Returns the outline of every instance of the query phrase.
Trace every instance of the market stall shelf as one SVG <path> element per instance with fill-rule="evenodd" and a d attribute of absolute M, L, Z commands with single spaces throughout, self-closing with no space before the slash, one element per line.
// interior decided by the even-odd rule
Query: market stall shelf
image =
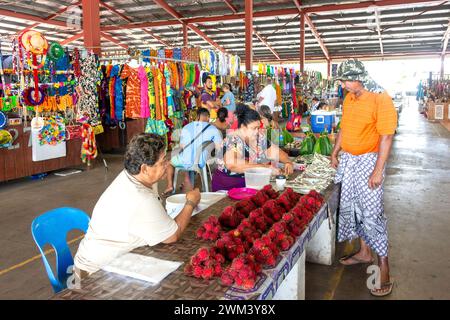
<path fill-rule="evenodd" d="M 259 277 L 254 288 L 249 290 L 221 285 L 219 279 L 202 280 L 187 276 L 183 271 L 184 264 L 160 283 L 156 285 L 100 270 L 82 281 L 81 289 L 65 290 L 54 296 L 53 299 L 71 300 L 76 299 L 86 300 L 107 299 L 162 299 L 166 300 L 179 299 L 206 299 L 259 300 L 277 298 L 277 291 L 282 291 L 286 279 L 297 282 L 289 291 L 298 291 L 291 298 L 304 298 L 304 274 L 302 279 L 301 273 L 304 269 L 304 257 L 308 244 L 322 224 L 328 225 L 328 212 L 336 212 L 338 204 L 339 185 L 330 185 L 324 193 L 325 202 L 306 230 L 297 240 L 290 250 L 282 253 L 275 268 L 265 269 Z M 199 226 L 211 215 L 219 216 L 225 207 L 236 203 L 228 198 L 224 198 L 201 213 L 192 218 L 190 225 L 179 242 L 172 245 L 159 245 L 152 247 L 140 247 L 132 252 L 161 259 L 186 262 L 200 247 L 205 246 L 208 242 L 197 239 L 195 233 Z"/>

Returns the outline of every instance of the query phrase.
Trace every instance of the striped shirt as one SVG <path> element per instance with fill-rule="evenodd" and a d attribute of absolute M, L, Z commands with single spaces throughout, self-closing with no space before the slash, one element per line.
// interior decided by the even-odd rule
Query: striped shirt
<path fill-rule="evenodd" d="M 361 96 L 357 97 L 351 93 L 347 94 L 343 106 L 343 113 L 341 123 L 341 133 L 342 137 L 341 144 L 343 150 L 354 155 L 359 155 L 374 152 L 378 152 L 380 136 L 394 134 L 397 127 L 397 113 L 391 98 L 386 92 L 380 93 L 376 93 L 365 91 Z"/>

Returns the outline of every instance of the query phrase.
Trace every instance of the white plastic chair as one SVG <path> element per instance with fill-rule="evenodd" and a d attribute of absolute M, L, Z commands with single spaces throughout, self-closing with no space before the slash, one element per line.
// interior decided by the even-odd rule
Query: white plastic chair
<path fill-rule="evenodd" d="M 175 168 L 174 175 L 174 194 L 176 189 L 178 173 L 181 171 L 186 171 L 190 173 L 193 172 L 195 178 L 195 173 L 199 174 L 201 178 L 202 186 L 202 192 L 210 192 L 209 183 L 212 179 L 211 172 L 208 161 L 214 160 L 211 156 L 212 151 L 215 147 L 214 142 L 210 141 L 204 141 L 199 147 L 196 152 L 195 157 L 194 165 L 187 170 L 183 168 Z M 201 156 L 206 149 L 206 154 L 205 165 L 201 169 L 199 166 Z"/>

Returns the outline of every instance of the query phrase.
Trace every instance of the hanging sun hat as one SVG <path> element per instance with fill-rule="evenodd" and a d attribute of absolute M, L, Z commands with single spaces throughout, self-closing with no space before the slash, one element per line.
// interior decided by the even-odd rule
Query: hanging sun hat
<path fill-rule="evenodd" d="M 36 55 L 45 55 L 47 52 L 49 44 L 45 37 L 39 32 L 33 30 L 29 30 L 22 33 L 19 37 L 19 42 L 26 51 Z"/>
<path fill-rule="evenodd" d="M 64 49 L 63 48 L 58 42 L 52 41 L 49 46 L 48 53 L 48 58 L 53 61 L 57 61 L 65 55 Z"/>
<path fill-rule="evenodd" d="M 336 81 L 358 81 L 362 83 L 366 90 L 373 92 L 382 92 L 385 90 L 380 86 L 371 78 L 362 62 L 356 59 L 349 59 L 339 64 L 337 75 L 334 79 Z"/>

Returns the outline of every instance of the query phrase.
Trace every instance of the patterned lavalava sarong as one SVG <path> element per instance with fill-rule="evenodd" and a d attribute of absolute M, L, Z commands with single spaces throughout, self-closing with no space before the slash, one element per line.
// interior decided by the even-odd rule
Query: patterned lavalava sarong
<path fill-rule="evenodd" d="M 357 156 L 343 152 L 340 161 L 335 179 L 335 183 L 341 183 L 341 189 L 340 208 L 338 222 L 338 242 L 350 240 L 357 238 L 362 238 L 369 247 L 378 255 L 384 257 L 388 255 L 388 247 L 387 222 L 384 212 L 383 194 L 384 190 L 383 184 L 375 189 L 369 189 L 368 182 L 370 177 L 375 167 L 378 156 L 378 153 L 369 153 Z"/>

